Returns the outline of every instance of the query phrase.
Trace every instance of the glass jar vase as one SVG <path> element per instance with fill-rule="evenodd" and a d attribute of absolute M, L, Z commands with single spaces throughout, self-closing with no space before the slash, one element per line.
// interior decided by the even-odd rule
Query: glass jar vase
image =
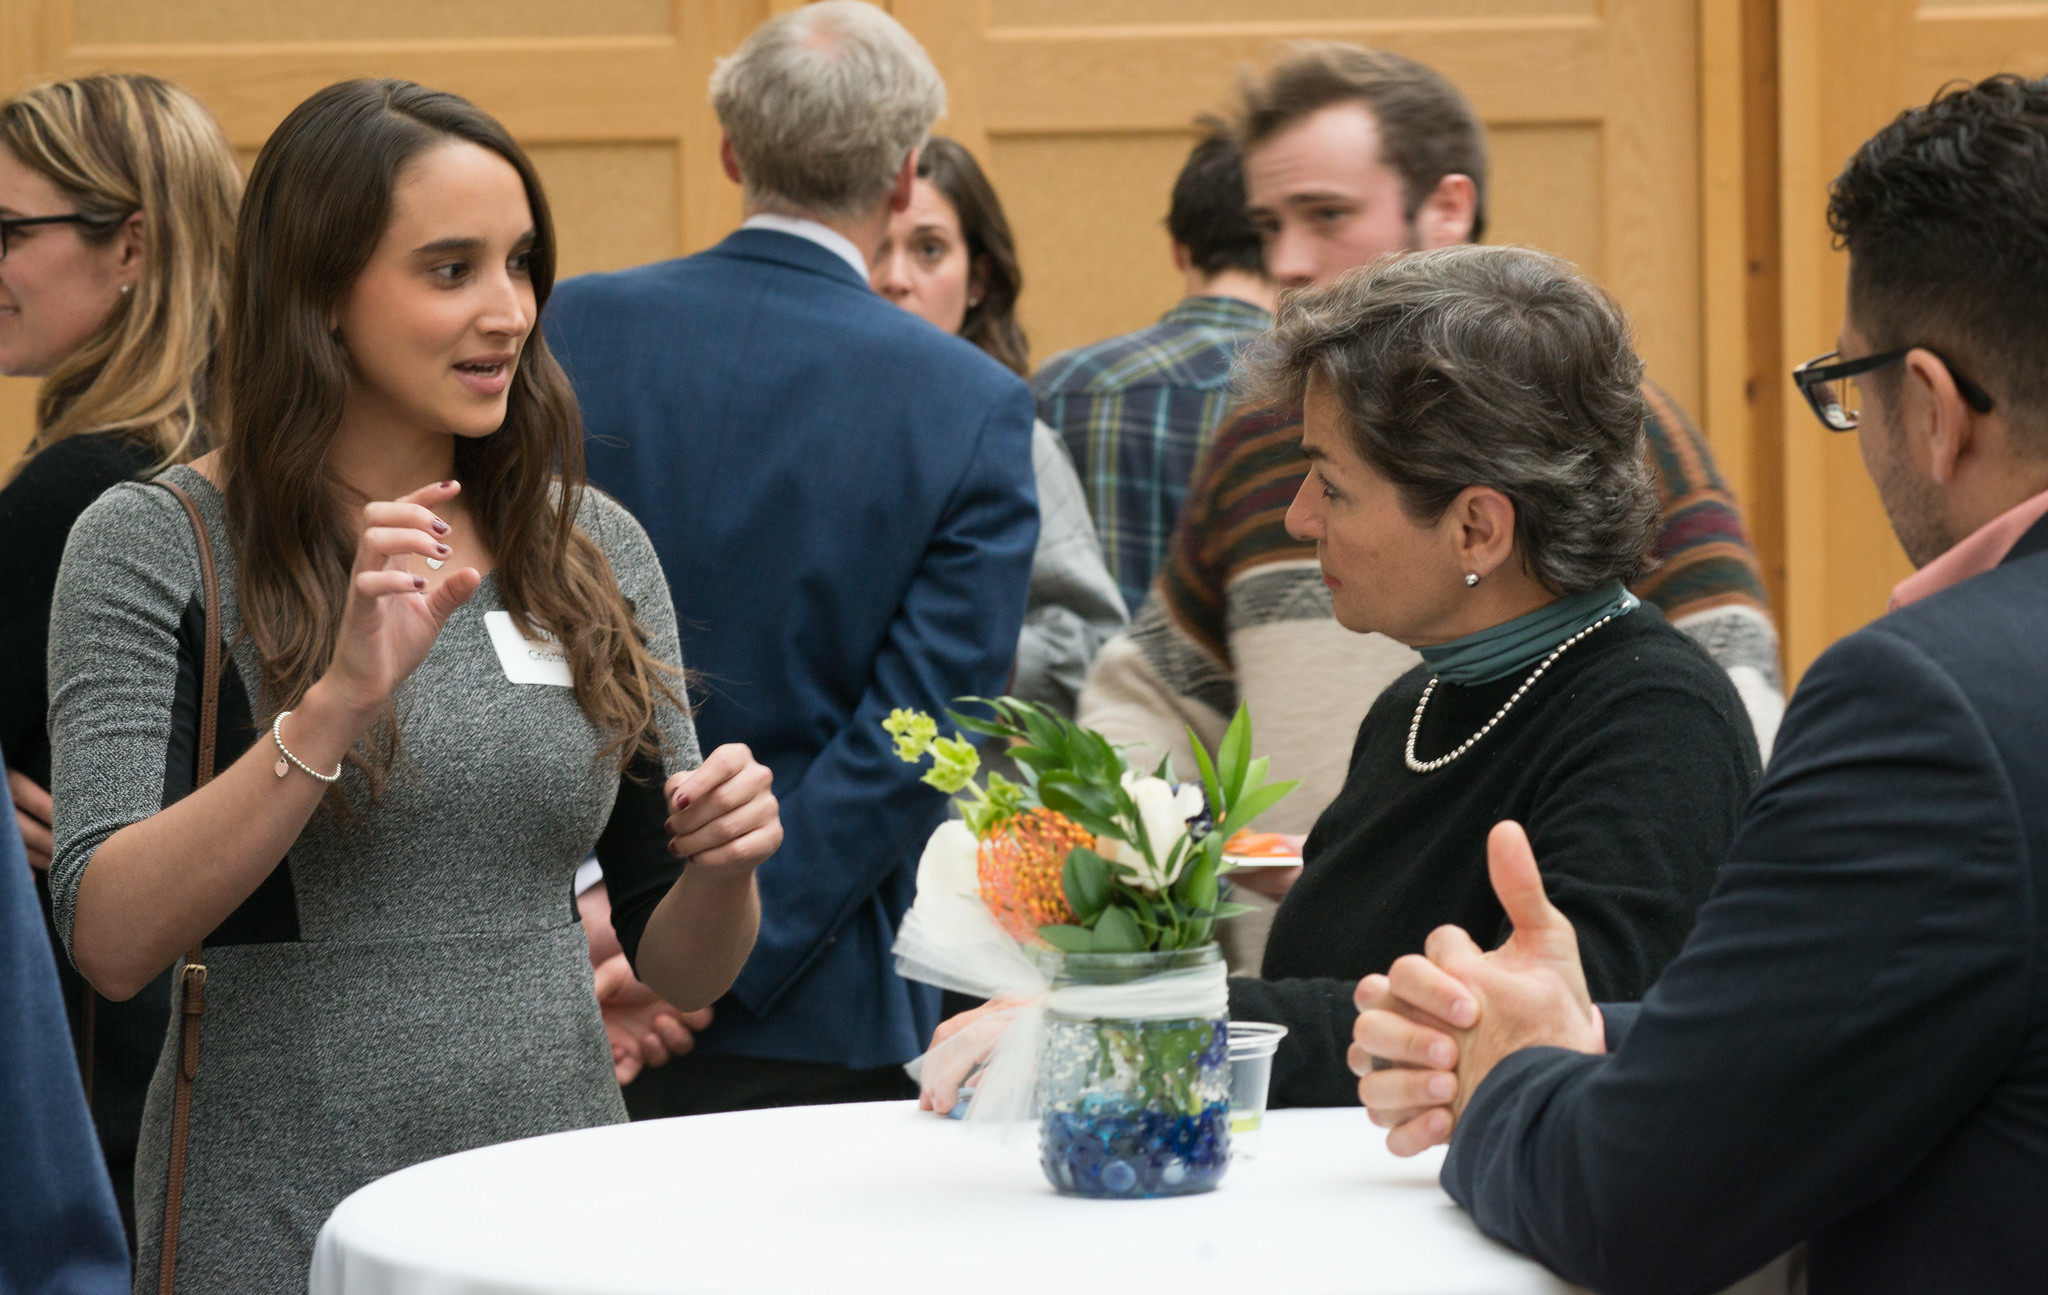
<path fill-rule="evenodd" d="M 1213 1191 L 1230 1165 L 1230 1073 L 1227 1015 L 1154 1018 L 1076 1013 L 1075 998 L 1115 998 L 1121 995 L 1069 995 L 1063 1008 L 1061 990 L 1079 987 L 1136 987 L 1148 978 L 1221 964 L 1221 950 L 1213 944 L 1195 949 L 1151 953 L 1048 955 L 1053 988 L 1040 1049 L 1038 1092 L 1041 1115 L 1041 1165 L 1047 1177 L 1061 1194 L 1115 1198 L 1146 1198 Z"/>

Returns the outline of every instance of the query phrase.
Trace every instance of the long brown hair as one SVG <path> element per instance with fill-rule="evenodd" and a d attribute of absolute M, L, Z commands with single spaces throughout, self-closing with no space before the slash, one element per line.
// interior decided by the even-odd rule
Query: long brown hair
<path fill-rule="evenodd" d="M 253 168 L 240 220 L 223 356 L 227 418 L 223 460 L 227 509 L 239 567 L 241 616 L 262 657 L 264 702 L 270 712 L 293 705 L 329 665 L 357 540 L 353 516 L 327 466 L 350 380 L 348 357 L 329 320 L 386 230 L 398 173 L 411 158 L 439 143 L 464 140 L 501 156 L 520 174 L 536 233 L 529 261 L 537 308 L 544 308 L 553 284 L 558 251 L 545 194 L 529 159 L 497 121 L 455 95 L 396 80 L 363 80 L 330 85 L 295 108 L 266 143 Z M 656 705 L 681 705 L 599 548 L 574 525 L 585 490 L 583 428 L 575 397 L 536 323 L 516 364 L 504 424 L 488 437 L 456 439 L 455 464 L 479 537 L 494 554 L 501 601 L 522 630 L 544 628 L 563 642 L 581 709 L 612 738 L 605 754 L 627 764 L 662 749 Z M 388 714 L 371 756 L 350 755 L 379 785 L 396 755 L 396 718 Z"/>
<path fill-rule="evenodd" d="M 958 217 L 969 256 L 970 283 L 980 283 L 982 298 L 967 310 L 958 334 L 1021 376 L 1028 376 L 1028 340 L 1015 314 L 1022 278 L 1011 230 L 998 196 L 970 151 L 950 138 L 932 137 L 922 151 L 915 171 L 949 201 Z"/>
<path fill-rule="evenodd" d="M 241 179 L 233 153 L 213 116 L 188 92 L 152 76 L 124 74 L 83 77 L 35 86 L 0 104 L 0 145 L 60 189 L 84 221 L 79 236 L 99 245 L 113 239 L 129 217 L 140 212 L 145 255 L 139 281 L 84 344 L 58 361 L 39 388 L 35 432 L 20 462 L 59 440 L 82 433 L 125 432 L 153 447 L 162 463 L 180 462 L 203 450 Z"/>

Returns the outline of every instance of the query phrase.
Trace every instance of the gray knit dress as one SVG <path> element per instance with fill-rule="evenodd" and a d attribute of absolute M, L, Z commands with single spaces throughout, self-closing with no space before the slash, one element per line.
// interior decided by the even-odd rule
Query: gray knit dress
<path fill-rule="evenodd" d="M 662 769 L 643 759 L 625 779 L 566 686 L 511 683 L 487 632 L 485 614 L 502 609 L 495 577 L 487 577 L 395 696 L 403 751 L 375 805 L 355 768 L 342 775 L 353 816 L 317 809 L 277 870 L 207 942 L 206 1010 L 194 1093 L 177 1273 L 179 1295 L 303 1293 L 316 1231 L 341 1198 L 379 1176 L 429 1158 L 497 1142 L 624 1120 L 571 889 L 576 865 L 597 847 L 629 952 L 681 865 L 666 855 L 659 777 L 699 763 L 693 727 L 673 709 L 658 717 L 672 752 Z M 204 610 L 196 545 L 183 507 L 162 488 L 126 483 L 102 495 L 73 529 L 58 579 L 49 650 L 57 848 L 51 879 L 57 924 L 68 946 L 81 877 L 107 836 L 158 811 L 190 788 Z M 237 644 L 223 684 L 221 768 L 268 733 L 269 705 L 257 704 L 258 660 L 239 632 L 234 561 L 218 492 L 195 471 L 174 467 L 168 475 L 194 497 L 206 517 L 220 576 L 223 642 Z M 681 665 L 667 583 L 643 531 L 615 502 L 589 490 L 577 524 L 604 551 L 659 660 Z M 155 1289 L 165 1185 L 177 1012 L 146 1105 L 137 1171 L 138 1293 Z"/>

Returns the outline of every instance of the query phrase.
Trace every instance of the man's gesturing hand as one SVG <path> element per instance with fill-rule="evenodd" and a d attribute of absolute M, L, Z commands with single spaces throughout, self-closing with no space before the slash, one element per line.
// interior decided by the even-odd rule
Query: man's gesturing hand
<path fill-rule="evenodd" d="M 1410 1155 L 1448 1139 L 1454 1120 L 1491 1069 L 1510 1053 L 1530 1046 L 1558 1046 L 1591 1053 L 1604 1052 L 1603 1030 L 1589 997 L 1572 924 L 1548 901 L 1527 835 L 1517 822 L 1501 822 L 1488 838 L 1489 878 L 1512 926 L 1510 938 L 1490 954 L 1482 951 L 1460 927 L 1441 926 L 1428 937 L 1425 959 L 1411 955 L 1396 962 L 1386 978 L 1368 977 L 1359 990 L 1361 1013 L 1354 1031 L 1353 1067 L 1361 1073 L 1360 1096 L 1378 1123 L 1393 1126 L 1387 1144 L 1396 1154 Z M 1394 1063 L 1389 1069 L 1371 1069 L 1375 1057 Z"/>

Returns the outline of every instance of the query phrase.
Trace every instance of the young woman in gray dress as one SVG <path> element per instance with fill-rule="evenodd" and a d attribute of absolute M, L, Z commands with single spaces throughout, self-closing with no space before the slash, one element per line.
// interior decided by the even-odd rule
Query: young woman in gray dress
<path fill-rule="evenodd" d="M 676 622 L 659 563 L 634 519 L 584 484 L 576 402 L 536 327 L 555 275 L 555 238 L 536 173 L 500 125 L 461 99 L 397 81 L 330 86 L 293 111 L 261 151 L 241 210 L 224 351 L 224 448 L 163 475 L 197 501 L 219 569 L 220 625 L 207 624 L 198 545 L 181 503 L 151 483 L 116 486 L 73 529 L 54 598 L 51 661 L 56 918 L 79 968 L 109 998 L 130 995 L 203 939 L 205 1007 L 174 1264 L 181 1293 L 303 1291 L 316 1229 L 345 1194 L 404 1165 L 483 1144 L 624 1119 L 570 887 L 576 865 L 594 849 L 607 872 L 619 940 L 653 990 L 687 1010 L 724 993 L 750 950 L 759 919 L 752 874 L 782 834 L 768 772 L 737 745 L 699 759 L 683 696 Z M 137 1170 L 138 1290 L 157 1286 L 178 1049 L 174 1025 L 151 1090 Z M 224 648 L 218 777 L 194 792 L 200 670 L 209 634 Z"/>

